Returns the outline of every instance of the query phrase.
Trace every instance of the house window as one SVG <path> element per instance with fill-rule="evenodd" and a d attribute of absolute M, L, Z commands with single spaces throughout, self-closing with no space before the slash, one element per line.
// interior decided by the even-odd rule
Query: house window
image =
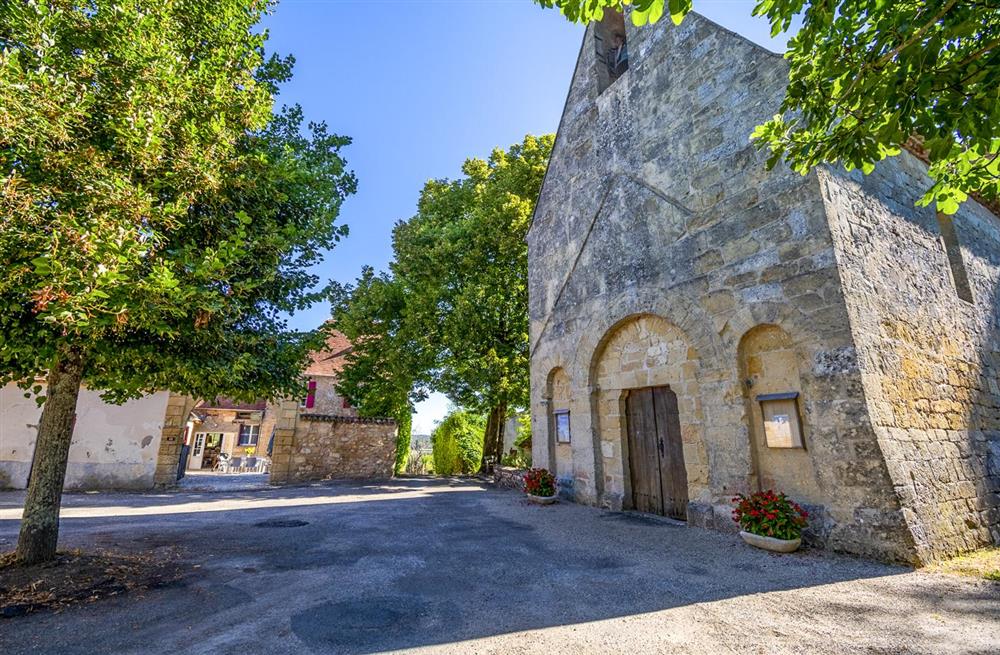
<path fill-rule="evenodd" d="M 620 13 L 608 10 L 604 12 L 604 17 L 594 25 L 594 36 L 597 66 L 598 94 L 603 93 L 608 87 L 628 70 L 629 63 L 624 16 Z"/>
<path fill-rule="evenodd" d="M 253 446 L 257 445 L 259 439 L 260 427 L 259 425 L 254 425 L 242 424 L 240 427 L 238 443 L 239 446 Z"/>
<path fill-rule="evenodd" d="M 556 443 L 571 443 L 570 418 L 570 413 L 567 409 L 553 412 L 555 423 Z"/>
<path fill-rule="evenodd" d="M 300 401 L 300 408 L 313 408 L 315 405 L 315 400 L 317 384 L 315 380 L 310 380 L 308 383 L 308 390 L 306 398 Z"/>
<path fill-rule="evenodd" d="M 235 419 L 237 421 L 246 421 L 252 419 L 252 412 L 236 412 Z"/>
<path fill-rule="evenodd" d="M 938 212 L 937 217 L 942 239 L 952 276 L 952 280 L 958 297 L 966 302 L 973 303 L 974 299 L 960 247 L 952 216 Z"/>

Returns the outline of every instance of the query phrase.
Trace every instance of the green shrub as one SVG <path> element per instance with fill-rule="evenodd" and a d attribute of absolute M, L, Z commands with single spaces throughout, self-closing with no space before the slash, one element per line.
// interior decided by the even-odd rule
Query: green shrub
<path fill-rule="evenodd" d="M 455 410 L 448 414 L 442 422 L 433 432 L 431 436 L 433 453 L 433 469 L 435 474 L 445 476 L 460 474 L 473 474 L 479 471 L 481 462 L 486 421 L 485 416 L 464 410 Z"/>

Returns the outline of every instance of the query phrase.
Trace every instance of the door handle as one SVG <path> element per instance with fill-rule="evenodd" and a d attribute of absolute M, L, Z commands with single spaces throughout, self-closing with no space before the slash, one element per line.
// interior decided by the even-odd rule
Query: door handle
<path fill-rule="evenodd" d="M 658 438 L 658 449 L 661 456 L 665 455 L 664 454 L 664 443 L 662 438 Z"/>

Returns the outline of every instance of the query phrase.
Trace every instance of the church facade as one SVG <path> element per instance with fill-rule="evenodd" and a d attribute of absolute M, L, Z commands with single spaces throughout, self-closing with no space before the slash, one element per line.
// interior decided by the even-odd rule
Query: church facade
<path fill-rule="evenodd" d="M 778 112 L 787 82 L 787 64 L 779 57 L 693 13 L 681 24 L 634 28 L 612 13 L 586 32 L 529 236 L 533 462 L 557 473 L 563 493 L 587 504 L 663 514 L 704 528 L 735 529 L 731 516 L 733 494 L 766 489 L 781 490 L 811 510 L 808 540 L 830 549 L 893 561 L 926 561 L 1000 541 L 1000 218 L 970 199 L 953 218 L 914 204 L 930 184 L 925 164 L 908 152 L 882 163 L 869 175 L 824 166 L 803 177 L 780 165 L 767 171 L 766 155 L 748 141 L 753 128 Z"/>

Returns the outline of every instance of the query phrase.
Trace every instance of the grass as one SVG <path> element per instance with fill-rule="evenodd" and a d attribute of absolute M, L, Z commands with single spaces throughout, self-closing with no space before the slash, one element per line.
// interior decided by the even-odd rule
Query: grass
<path fill-rule="evenodd" d="M 938 562 L 930 566 L 927 570 L 980 578 L 1000 582 L 1000 547 L 990 547 Z"/>

